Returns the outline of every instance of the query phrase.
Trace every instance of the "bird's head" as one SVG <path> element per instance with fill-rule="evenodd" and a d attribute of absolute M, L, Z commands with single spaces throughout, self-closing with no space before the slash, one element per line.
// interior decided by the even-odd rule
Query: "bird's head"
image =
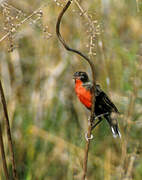
<path fill-rule="evenodd" d="M 83 82 L 88 82 L 89 80 L 88 76 L 86 72 L 81 72 L 77 71 L 79 72 L 75 72 L 73 76 L 73 80 L 74 78 L 76 82 L 76 80 L 81 80 Z"/>

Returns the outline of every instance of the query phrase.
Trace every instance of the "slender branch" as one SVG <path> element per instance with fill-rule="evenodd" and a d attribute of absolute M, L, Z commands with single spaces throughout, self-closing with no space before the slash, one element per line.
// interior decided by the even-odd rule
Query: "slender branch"
<path fill-rule="evenodd" d="M 95 76 L 95 67 L 93 62 L 85 55 L 79 51 L 71 48 L 68 46 L 62 37 L 60 33 L 60 26 L 61 20 L 64 14 L 70 5 L 72 1 L 73 0 L 68 0 L 67 4 L 65 6 L 60 13 L 58 17 L 57 23 L 56 26 L 56 33 L 60 41 L 63 45 L 66 50 L 73 52 L 79 55 L 85 59 L 89 64 L 91 68 L 92 74 L 93 83 L 92 92 L 92 103 L 91 114 L 90 119 L 88 125 L 88 133 L 87 131 L 88 141 L 86 143 L 85 153 L 83 167 L 83 175 L 82 179 L 85 180 L 85 179 L 87 172 L 88 153 L 89 151 L 90 141 L 89 137 L 91 137 L 91 133 L 92 123 L 94 119 L 95 102 L 95 87 L 96 83 Z"/>
<path fill-rule="evenodd" d="M 72 1 L 73 0 L 69 0 L 59 15 L 58 18 L 56 26 L 56 33 L 61 43 L 62 43 L 66 50 L 73 52 L 79 55 L 85 59 L 90 65 L 92 71 L 93 79 L 93 84 L 95 84 L 95 70 L 94 63 L 85 55 L 81 52 L 75 49 L 69 47 L 66 43 L 62 37 L 60 33 L 60 26 L 61 20 L 65 12 L 68 8 L 70 5 Z"/>
<path fill-rule="evenodd" d="M 41 6 L 41 7 L 34 11 L 28 16 L 22 20 L 19 24 L 16 25 L 14 29 L 8 32 L 0 39 L 0 43 L 7 38 L 9 38 L 7 37 L 11 34 L 9 33 L 15 33 L 18 28 L 30 19 L 38 12 L 40 11 L 43 6 Z M 45 5 L 44 4 L 44 6 L 45 6 Z"/>
<path fill-rule="evenodd" d="M 89 141 L 86 141 L 85 153 L 84 156 L 83 169 L 83 173 L 82 180 L 85 180 L 86 174 L 87 176 L 87 171 L 88 157 L 89 150 L 90 144 L 90 139 L 87 140 Z M 89 123 L 88 128 L 88 133 L 87 131 L 88 137 L 91 137 L 91 126 L 92 128 L 91 123 Z"/>
<path fill-rule="evenodd" d="M 17 180 L 18 179 L 17 174 L 15 160 L 13 148 L 13 146 L 11 132 L 10 127 L 8 114 L 6 102 L 4 93 L 1 81 L 0 79 L 0 89 L 1 99 L 3 107 L 6 123 L 6 127 L 8 139 L 9 148 L 11 153 L 12 168 L 13 172 L 14 180 Z"/>
<path fill-rule="evenodd" d="M 5 155 L 4 146 L 2 134 L 1 122 L 0 125 L 0 149 L 1 153 L 2 161 L 4 172 L 6 179 L 7 180 L 9 180 L 9 177 L 7 165 Z"/>

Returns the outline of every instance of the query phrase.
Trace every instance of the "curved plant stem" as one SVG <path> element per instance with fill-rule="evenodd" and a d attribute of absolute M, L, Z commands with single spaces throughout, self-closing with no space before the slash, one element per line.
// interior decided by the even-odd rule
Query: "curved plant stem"
<path fill-rule="evenodd" d="M 2 134 L 1 122 L 0 125 L 0 149 L 1 153 L 2 161 L 4 172 L 6 179 L 7 180 L 9 180 L 9 177 L 7 165 L 5 155 L 4 146 Z"/>
<path fill-rule="evenodd" d="M 12 138 L 10 128 L 8 113 L 7 108 L 5 97 L 1 81 L 0 79 L 0 89 L 1 99 L 3 107 L 3 109 L 5 117 L 6 127 L 8 139 L 9 148 L 11 155 L 12 167 L 14 180 L 17 180 L 18 179 L 17 174 L 15 161 L 13 147 Z"/>
<path fill-rule="evenodd" d="M 90 119 L 88 125 L 88 133 L 87 131 L 88 141 L 86 143 L 85 153 L 84 157 L 83 170 L 83 175 L 82 179 L 85 180 L 85 179 L 87 172 L 88 153 L 89 152 L 90 140 L 89 138 L 91 137 L 91 133 L 92 123 L 94 119 L 95 100 L 95 86 L 96 82 L 95 77 L 95 67 L 93 62 L 85 55 L 81 52 L 75 49 L 70 48 L 66 43 L 60 33 L 60 26 L 61 20 L 65 12 L 68 8 L 70 5 L 72 1 L 73 0 L 68 0 L 67 4 L 65 6 L 60 13 L 58 17 L 57 23 L 56 26 L 56 33 L 60 41 L 63 45 L 66 50 L 73 52 L 79 55 L 89 63 L 92 73 L 93 84 L 92 91 L 92 103 L 91 114 Z"/>
<path fill-rule="evenodd" d="M 87 176 L 87 171 L 88 157 L 89 150 L 90 144 L 90 140 L 89 138 L 87 142 L 86 140 L 85 154 L 84 155 L 83 170 L 83 175 L 82 180 L 85 180 L 86 174 Z M 90 137 L 91 137 L 91 126 L 92 128 L 91 122 L 89 126 L 88 124 L 88 131 L 87 136 Z"/>

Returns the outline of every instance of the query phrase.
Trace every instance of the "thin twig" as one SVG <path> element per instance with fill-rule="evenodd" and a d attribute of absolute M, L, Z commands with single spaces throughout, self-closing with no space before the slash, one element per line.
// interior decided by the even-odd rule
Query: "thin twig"
<path fill-rule="evenodd" d="M 7 165 L 5 155 L 4 146 L 2 134 L 1 122 L 0 125 L 0 149 L 1 153 L 2 161 L 4 172 L 6 179 L 7 180 L 9 180 L 9 177 Z"/>
<path fill-rule="evenodd" d="M 22 20 L 19 24 L 16 25 L 14 30 L 12 31 L 7 32 L 0 40 L 0 43 L 4 40 L 9 36 L 11 32 L 14 33 L 15 33 L 18 28 L 30 19 L 38 12 L 42 9 L 43 5 L 41 7 L 34 11 L 28 16 Z"/>
<path fill-rule="evenodd" d="M 72 1 L 73 0 L 68 0 L 67 4 L 65 6 L 60 13 L 58 17 L 57 23 L 56 26 L 56 32 L 59 39 L 61 43 L 62 43 L 66 50 L 73 52 L 79 55 L 85 59 L 89 64 L 91 68 L 92 74 L 93 83 L 92 92 L 92 103 L 91 114 L 90 119 L 88 125 L 88 133 L 87 131 L 88 141 L 86 143 L 85 153 L 83 167 L 83 175 L 82 179 L 85 180 L 86 175 L 87 173 L 87 169 L 88 155 L 90 142 L 91 132 L 92 123 L 94 118 L 95 102 L 95 87 L 96 83 L 94 82 L 96 82 L 95 77 L 95 67 L 93 62 L 85 55 L 79 51 L 71 48 L 68 46 L 62 37 L 60 33 L 60 26 L 61 20 L 65 12 L 68 8 L 70 5 Z"/>
<path fill-rule="evenodd" d="M 17 174 L 15 161 L 13 147 L 11 132 L 10 127 L 8 114 L 6 102 L 4 93 L 1 81 L 0 79 L 0 89 L 1 99 L 3 107 L 4 115 L 5 115 L 6 129 L 7 130 L 8 142 L 11 155 L 12 167 L 14 180 L 17 180 L 18 178 Z"/>
<path fill-rule="evenodd" d="M 137 155 L 137 151 L 139 146 L 139 142 L 138 142 L 134 150 L 134 151 L 130 157 L 129 164 L 128 165 L 126 174 L 124 178 L 122 179 L 124 180 L 128 180 L 132 179 L 132 175 L 134 163 L 136 159 Z"/>

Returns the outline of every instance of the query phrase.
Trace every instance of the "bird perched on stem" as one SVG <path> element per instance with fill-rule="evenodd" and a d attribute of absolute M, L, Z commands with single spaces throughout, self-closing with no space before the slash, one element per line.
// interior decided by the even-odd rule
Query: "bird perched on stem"
<path fill-rule="evenodd" d="M 121 135 L 118 128 L 117 118 L 117 114 L 119 113 L 118 109 L 116 107 L 105 93 L 100 87 L 100 85 L 96 84 L 95 89 L 95 95 L 96 99 L 95 104 L 95 115 L 99 120 L 96 124 L 92 126 L 92 129 L 96 127 L 103 119 L 103 117 L 106 119 L 109 124 L 112 131 L 113 137 L 115 137 L 115 139 L 118 135 L 121 139 Z M 73 76 L 73 78 L 75 81 L 75 90 L 76 94 L 81 102 L 87 109 L 91 110 L 92 102 L 92 84 L 90 81 L 86 72 L 75 72 Z"/>

